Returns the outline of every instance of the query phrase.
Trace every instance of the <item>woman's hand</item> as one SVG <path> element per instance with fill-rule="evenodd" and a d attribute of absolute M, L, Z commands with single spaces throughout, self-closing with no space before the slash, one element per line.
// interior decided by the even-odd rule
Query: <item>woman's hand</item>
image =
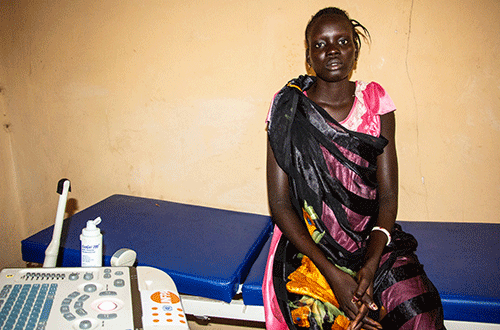
<path fill-rule="evenodd" d="M 348 330 L 359 330 L 363 325 L 363 321 L 368 313 L 370 309 L 376 310 L 377 308 L 376 304 L 373 301 L 373 282 L 374 276 L 376 269 L 376 263 L 374 267 L 369 261 L 358 273 L 357 278 L 357 287 L 354 294 L 354 300 L 359 307 L 358 312 L 355 318 L 353 318 Z M 380 324 L 377 324 L 377 327 L 381 329 Z"/>
<path fill-rule="evenodd" d="M 360 300 L 357 302 L 353 298 L 359 286 L 355 279 L 349 275 L 337 269 L 335 270 L 329 272 L 325 271 L 325 277 L 330 285 L 339 303 L 341 309 L 349 319 L 353 320 L 352 324 L 349 329 L 354 329 L 358 330 L 362 327 L 367 330 L 374 330 L 381 329 L 381 325 L 377 322 L 367 316 L 369 309 L 375 310 L 379 309 L 374 303 L 372 298 L 370 286 Z M 336 268 L 333 264 L 332 267 Z"/>
<path fill-rule="evenodd" d="M 364 320 L 369 311 L 369 307 L 365 304 L 362 304 L 360 300 L 357 305 L 360 306 L 360 307 L 356 316 L 351 322 L 347 330 L 360 330 L 362 326 L 365 329 L 371 329 L 365 325 L 367 324 L 364 324 Z M 367 292 L 367 294 L 372 295 L 373 291 L 372 287 L 370 287 Z M 382 329 L 381 325 L 377 322 L 376 329 Z"/>
<path fill-rule="evenodd" d="M 354 297 L 353 298 L 355 302 L 360 301 L 372 309 L 376 306 L 373 301 L 372 296 L 373 290 L 371 290 L 371 293 L 368 293 L 369 289 L 373 289 L 373 284 L 375 273 L 377 269 L 377 263 L 370 259 L 360 270 L 357 275 L 357 287 L 354 293 Z M 374 304 L 371 307 L 370 304 Z"/>

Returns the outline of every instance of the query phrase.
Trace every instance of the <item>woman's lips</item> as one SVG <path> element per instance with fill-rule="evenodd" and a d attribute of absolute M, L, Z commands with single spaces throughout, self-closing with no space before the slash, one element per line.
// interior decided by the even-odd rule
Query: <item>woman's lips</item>
<path fill-rule="evenodd" d="M 328 69 L 338 69 L 342 64 L 342 62 L 340 60 L 336 59 L 332 59 L 328 61 L 326 65 Z"/>

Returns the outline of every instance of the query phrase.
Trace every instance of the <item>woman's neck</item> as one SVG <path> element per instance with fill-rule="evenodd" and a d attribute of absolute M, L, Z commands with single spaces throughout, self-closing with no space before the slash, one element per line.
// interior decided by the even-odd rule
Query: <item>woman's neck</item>
<path fill-rule="evenodd" d="M 308 97 L 313 101 L 325 109 L 335 120 L 340 121 L 344 120 L 348 115 L 354 103 L 355 82 L 352 82 L 347 79 L 337 82 L 328 82 L 318 79 L 316 82 L 307 92 Z"/>

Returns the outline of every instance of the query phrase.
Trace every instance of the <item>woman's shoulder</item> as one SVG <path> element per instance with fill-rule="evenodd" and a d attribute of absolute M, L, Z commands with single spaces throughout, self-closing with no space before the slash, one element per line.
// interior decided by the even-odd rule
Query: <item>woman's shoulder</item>
<path fill-rule="evenodd" d="M 377 82 L 373 81 L 369 82 L 358 80 L 356 82 L 357 89 L 365 93 L 377 94 L 378 95 L 386 95 L 387 93 L 383 87 Z"/>
<path fill-rule="evenodd" d="M 369 82 L 358 80 L 356 83 L 356 95 L 358 99 L 362 99 L 362 101 L 367 108 L 372 111 L 379 115 L 381 115 L 395 110 L 396 108 L 391 98 L 384 88 L 377 82 L 373 81 Z"/>

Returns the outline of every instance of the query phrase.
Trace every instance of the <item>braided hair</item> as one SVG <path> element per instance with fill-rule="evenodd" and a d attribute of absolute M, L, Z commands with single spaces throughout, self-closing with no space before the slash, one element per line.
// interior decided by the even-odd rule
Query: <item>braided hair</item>
<path fill-rule="evenodd" d="M 336 7 L 327 7 L 317 12 L 310 20 L 307 25 L 305 32 L 305 41 L 308 48 L 309 42 L 309 33 L 314 22 L 321 17 L 325 15 L 337 15 L 341 16 L 345 18 L 350 22 L 352 27 L 355 45 L 358 52 L 361 47 L 361 36 L 367 43 L 371 38 L 369 32 L 363 25 L 356 20 L 350 18 L 346 11 Z"/>

